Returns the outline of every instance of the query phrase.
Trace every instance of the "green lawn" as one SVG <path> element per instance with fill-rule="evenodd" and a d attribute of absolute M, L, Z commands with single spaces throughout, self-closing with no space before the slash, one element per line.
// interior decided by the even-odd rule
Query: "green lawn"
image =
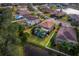
<path fill-rule="evenodd" d="M 47 47 L 51 48 L 53 46 L 52 43 L 55 38 L 57 33 L 56 32 L 48 44 Z"/>

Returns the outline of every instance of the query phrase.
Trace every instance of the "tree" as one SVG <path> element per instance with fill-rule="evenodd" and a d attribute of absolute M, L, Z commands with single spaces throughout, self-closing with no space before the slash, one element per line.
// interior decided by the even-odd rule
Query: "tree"
<path fill-rule="evenodd" d="M 56 7 L 58 6 L 54 5 L 50 7 L 52 10 L 56 10 L 58 8 Z"/>
<path fill-rule="evenodd" d="M 68 21 L 69 17 L 66 15 L 65 15 L 60 19 L 65 22 L 66 21 Z"/>
<path fill-rule="evenodd" d="M 26 35 L 28 34 L 24 33 L 24 26 L 22 25 L 18 25 L 18 30 L 19 34 L 18 35 L 21 40 L 21 44 L 24 45 L 26 43 L 27 37 Z"/>
<path fill-rule="evenodd" d="M 13 54 L 13 50 L 15 50 L 17 44 L 21 42 L 19 38 L 18 38 L 16 34 L 18 26 L 17 28 L 17 25 L 19 24 L 12 24 L 11 21 L 15 19 L 12 14 L 12 9 L 8 8 L 5 9 L 4 7 L 1 11 L 0 9 L 1 14 L 2 12 L 2 17 L 0 17 L 0 30 L 1 28 L 0 33 L 0 52 L 1 54 L 0 55 L 16 55 L 14 54 Z"/>

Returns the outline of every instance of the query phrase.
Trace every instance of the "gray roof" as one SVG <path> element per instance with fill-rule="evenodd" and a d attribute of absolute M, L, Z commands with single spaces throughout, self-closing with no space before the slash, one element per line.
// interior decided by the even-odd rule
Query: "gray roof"
<path fill-rule="evenodd" d="M 79 15 L 71 15 L 69 16 L 73 19 L 76 19 L 74 20 L 79 22 Z"/>
<path fill-rule="evenodd" d="M 77 39 L 75 30 L 73 28 L 69 27 L 64 27 L 60 28 L 60 30 L 58 32 L 56 38 L 56 42 L 57 40 L 62 41 L 60 40 L 64 41 L 64 40 L 68 42 L 77 43 Z"/>

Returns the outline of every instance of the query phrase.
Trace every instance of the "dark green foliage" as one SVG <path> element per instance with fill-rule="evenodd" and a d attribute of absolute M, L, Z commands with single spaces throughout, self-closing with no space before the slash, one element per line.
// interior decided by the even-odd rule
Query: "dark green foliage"
<path fill-rule="evenodd" d="M 25 33 L 23 32 L 24 28 L 24 26 L 20 25 L 18 25 L 18 26 L 19 38 L 21 39 L 21 43 L 24 45 L 26 42 L 27 37 Z"/>
<path fill-rule="evenodd" d="M 2 16 L 1 18 L 0 16 L 0 55 L 14 55 L 16 54 L 12 51 L 16 50 L 16 46 L 20 44 L 21 42 L 21 40 L 24 39 L 24 35 L 23 33 L 23 38 L 21 38 L 23 39 L 19 38 L 16 34 L 18 30 L 18 25 L 20 24 L 15 23 L 11 23 L 11 21 L 15 20 L 15 19 L 12 14 L 12 9 L 7 8 L 9 9 L 5 8 L 7 9 L 4 8 L 2 9 L 0 9 L 0 13 L 4 14 Z M 19 53 L 18 51 L 17 53 Z"/>

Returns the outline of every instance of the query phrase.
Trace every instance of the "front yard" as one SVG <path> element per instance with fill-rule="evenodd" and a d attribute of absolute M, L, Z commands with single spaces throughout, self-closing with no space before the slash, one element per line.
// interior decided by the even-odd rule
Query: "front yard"
<path fill-rule="evenodd" d="M 42 39 L 32 34 L 31 33 L 31 29 L 29 33 L 30 34 L 28 38 L 27 42 L 40 46 L 45 47 L 49 44 L 47 43 L 50 43 L 51 38 L 54 36 L 58 28 L 58 27 L 57 25 L 56 29 L 52 30 L 50 34 L 49 35 Z"/>

